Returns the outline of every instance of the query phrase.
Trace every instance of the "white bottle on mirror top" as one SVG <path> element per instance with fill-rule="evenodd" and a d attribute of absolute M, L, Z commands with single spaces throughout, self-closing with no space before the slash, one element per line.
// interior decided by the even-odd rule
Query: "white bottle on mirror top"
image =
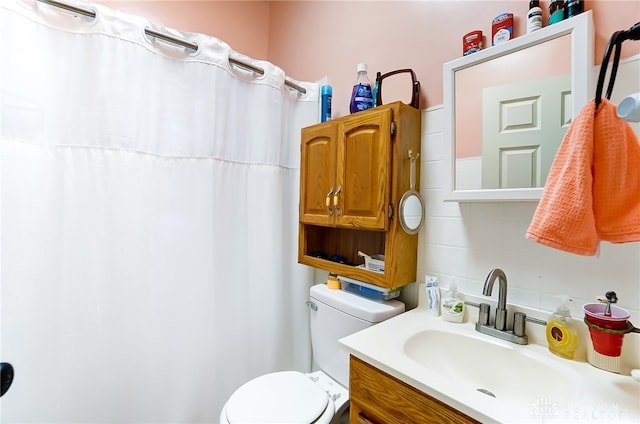
<path fill-rule="evenodd" d="M 529 9 L 527 15 L 527 33 L 530 33 L 534 31 L 542 28 L 542 10 L 539 5 L 539 0 L 531 0 L 529 3 Z"/>

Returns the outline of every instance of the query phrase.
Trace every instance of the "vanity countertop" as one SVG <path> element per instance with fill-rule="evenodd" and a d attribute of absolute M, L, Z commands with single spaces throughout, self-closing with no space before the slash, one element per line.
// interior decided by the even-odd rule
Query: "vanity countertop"
<path fill-rule="evenodd" d="M 475 308 L 468 308 L 466 323 L 450 323 L 429 314 L 423 305 L 398 316 L 341 339 L 340 343 L 348 352 L 383 371 L 417 389 L 482 422 L 518 423 L 531 422 L 545 423 L 562 422 L 640 422 L 640 383 L 629 376 L 629 369 L 618 374 L 609 372 L 593 367 L 583 358 L 568 360 L 557 357 L 548 351 L 546 344 L 535 344 L 536 335 L 532 334 L 528 345 L 518 345 L 479 333 L 475 329 Z M 446 363 L 446 358 L 432 367 L 427 367 L 408 357 L 405 351 L 405 342 L 415 335 L 428 330 L 453 333 L 506 347 L 547 364 L 553 369 L 561 370 L 569 375 L 575 392 L 568 397 L 572 400 L 554 401 L 553 396 L 532 399 L 527 407 L 519 406 L 486 395 L 472 387 L 438 372 L 440 367 L 456 366 Z M 528 383 L 518 369 L 512 369 L 514 390 Z M 544 334 L 544 327 L 538 326 L 531 333 Z M 509 364 L 499 363 L 503 368 Z M 531 361 L 533 368 L 537 362 Z"/>

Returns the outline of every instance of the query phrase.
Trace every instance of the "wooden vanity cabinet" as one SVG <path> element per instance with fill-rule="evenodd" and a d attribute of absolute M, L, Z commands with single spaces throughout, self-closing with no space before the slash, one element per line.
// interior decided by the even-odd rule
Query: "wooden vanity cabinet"
<path fill-rule="evenodd" d="M 399 101 L 304 128 L 301 133 L 301 163 L 298 262 L 304 264 L 385 287 L 394 288 L 414 282 L 417 262 L 417 235 L 409 236 L 401 229 L 396 210 L 403 193 L 409 189 L 410 167 L 409 150 L 418 155 L 420 149 L 420 111 Z M 385 273 L 380 273 L 357 267 L 365 261 L 357 255 L 358 250 L 371 255 L 385 254 Z M 345 258 L 345 263 L 338 263 L 328 259 L 332 254 Z M 419 183 L 419 160 L 416 179 Z"/>
<path fill-rule="evenodd" d="M 434 398 L 381 371 L 356 357 L 351 356 L 350 363 L 350 413 L 349 420 L 350 424 L 405 424 L 418 423 L 423 424 L 436 423 L 441 424 L 446 423 L 450 424 L 457 423 L 463 424 L 479 422 Z"/>

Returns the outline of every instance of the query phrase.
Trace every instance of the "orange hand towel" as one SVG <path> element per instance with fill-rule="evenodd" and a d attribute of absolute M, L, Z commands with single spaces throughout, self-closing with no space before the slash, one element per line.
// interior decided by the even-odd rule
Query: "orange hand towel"
<path fill-rule="evenodd" d="M 640 241 L 640 145 L 635 134 L 627 122 L 617 117 L 615 104 L 603 99 L 596 113 L 595 101 L 590 101 L 578 115 L 569 128 L 558 150 L 546 181 L 542 197 L 526 234 L 527 238 L 547 246 L 576 254 L 592 256 L 596 254 L 600 240 L 618 243 Z"/>

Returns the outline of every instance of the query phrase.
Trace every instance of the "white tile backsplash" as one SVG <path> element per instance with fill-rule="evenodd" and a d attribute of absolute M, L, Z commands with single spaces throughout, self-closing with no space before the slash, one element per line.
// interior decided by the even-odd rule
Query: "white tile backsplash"
<path fill-rule="evenodd" d="M 444 149 L 445 145 L 442 141 L 444 136 L 442 132 L 437 132 L 439 133 L 425 134 L 423 136 L 423 141 L 421 150 L 424 157 L 431 161 L 441 160 L 444 159 L 445 155 Z"/>
<path fill-rule="evenodd" d="M 567 253 L 540 245 L 524 237 L 536 207 L 536 202 L 508 203 L 469 203 L 443 202 L 451 169 L 448 148 L 442 134 L 444 120 L 442 108 L 434 107 L 423 112 L 421 171 L 421 191 L 426 203 L 426 221 L 419 238 L 418 259 L 418 280 L 423 283 L 425 274 L 438 276 L 444 288 L 455 278 L 460 291 L 477 295 L 481 293 L 485 277 L 493 267 L 504 269 L 508 279 L 508 303 L 553 311 L 559 302 L 557 295 L 566 294 L 575 300 L 569 305 L 574 316 L 583 317 L 582 305 L 611 290 L 616 291 L 620 300 L 618 305 L 630 311 L 633 324 L 640 325 L 640 243 L 615 244 L 601 243 L 599 254 L 592 258 Z M 618 77 L 635 71 L 640 60 L 621 64 Z M 621 98 L 628 89 L 629 84 L 616 81 L 616 89 Z"/>
<path fill-rule="evenodd" d="M 436 106 L 423 111 L 422 130 L 423 134 L 427 134 L 442 133 L 444 129 L 444 112 L 441 106 Z"/>
<path fill-rule="evenodd" d="M 448 166 L 444 160 L 427 161 L 422 162 L 421 167 L 420 185 L 421 189 L 426 189 L 433 188 L 440 189 L 446 186 L 445 184 L 449 177 L 448 172 Z M 443 142 L 441 137 L 441 143 Z M 420 156 L 424 158 L 424 155 Z M 424 144 L 424 137 L 423 142 Z"/>
<path fill-rule="evenodd" d="M 477 190 L 482 188 L 482 157 L 474 157 L 472 158 L 465 158 L 457 159 L 455 169 L 456 175 L 455 179 L 457 187 L 461 190 Z"/>

